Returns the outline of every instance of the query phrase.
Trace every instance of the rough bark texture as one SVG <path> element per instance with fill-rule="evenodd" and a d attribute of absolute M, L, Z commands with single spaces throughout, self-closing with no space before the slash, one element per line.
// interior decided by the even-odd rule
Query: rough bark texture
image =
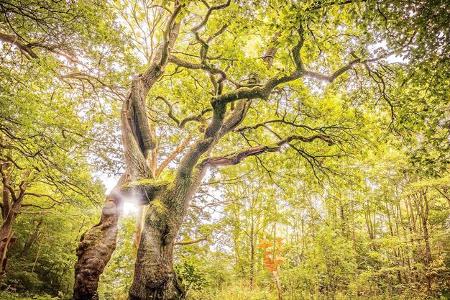
<path fill-rule="evenodd" d="M 17 191 L 12 187 L 10 177 L 10 169 L 11 165 L 7 162 L 3 162 L 0 166 L 0 171 L 2 183 L 2 203 L 1 207 L 2 223 L 0 230 L 0 275 L 2 275 L 6 272 L 7 262 L 7 252 L 14 240 L 13 236 L 14 234 L 13 229 L 13 225 L 17 216 L 20 211 L 25 194 L 27 184 L 25 180 L 20 183 Z M 27 178 L 30 173 L 27 171 L 23 173 L 23 178 Z"/>
<path fill-rule="evenodd" d="M 150 89 L 160 79 L 169 60 L 180 67 L 205 71 L 209 76 L 213 90 L 213 96 L 210 100 L 212 116 L 202 138 L 193 143 L 186 152 L 178 165 L 175 178 L 172 183 L 154 193 L 147 193 L 148 188 L 141 189 L 139 184 L 132 187 L 144 203 L 150 203 L 151 207 L 146 213 L 140 243 L 138 249 L 134 280 L 130 292 L 130 299 L 183 299 L 184 295 L 173 270 L 173 246 L 191 198 L 197 190 L 206 168 L 210 165 L 218 166 L 236 164 L 247 157 L 280 150 L 282 146 L 293 141 L 310 142 L 319 139 L 332 144 L 331 138 L 322 134 L 306 137 L 295 135 L 282 139 L 272 146 L 254 147 L 246 150 L 221 157 L 210 157 L 210 152 L 219 139 L 237 127 L 244 119 L 253 99 L 267 99 L 276 86 L 307 76 L 321 80 L 332 81 L 361 61 L 357 58 L 328 76 L 306 70 L 301 59 L 300 52 L 303 45 L 303 27 L 298 28 L 299 40 L 292 49 L 295 68 L 290 74 L 282 73 L 268 79 L 265 83 L 247 86 L 236 85 L 236 89 L 224 93 L 224 82 L 227 78 L 225 72 L 208 63 L 208 43 L 218 34 L 222 33 L 225 27 L 208 38 L 200 37 L 205 33 L 200 30 L 205 26 L 214 11 L 226 8 L 232 3 L 228 0 L 222 4 L 211 6 L 207 5 L 208 9 L 201 22 L 191 29 L 200 47 L 200 63 L 192 63 L 173 56 L 171 52 L 178 35 L 179 23 L 175 21 L 183 4 L 177 1 L 164 30 L 162 43 L 152 55 L 151 62 L 145 71 L 133 79 L 129 95 L 123 104 L 121 121 L 127 182 L 155 179 L 162 171 L 156 167 L 157 143 L 155 136 L 155 130 L 148 121 L 146 98 Z M 99 276 L 114 250 L 118 212 L 108 214 L 104 212 L 100 223 L 84 235 L 78 251 L 79 255 L 76 271 L 75 299 L 94 299 Z M 111 205 L 107 200 L 106 211 L 113 205 L 113 211 L 117 211 L 117 204 Z M 272 49 L 267 58 L 274 56 L 276 51 Z M 182 128 L 184 120 L 176 123 Z M 229 103 L 231 110 L 226 112 Z"/>
<path fill-rule="evenodd" d="M 168 21 L 164 33 L 162 43 L 153 54 L 150 65 L 145 71 L 134 78 L 131 83 L 130 91 L 122 106 L 121 121 L 122 140 L 124 151 L 124 158 L 126 166 L 126 171 L 119 182 L 114 193 L 107 198 L 102 213 L 100 222 L 89 230 L 82 236 L 77 252 L 78 260 L 75 266 L 75 279 L 73 299 L 98 299 L 97 291 L 99 278 L 116 247 L 117 225 L 120 213 L 121 199 L 123 195 L 129 192 L 135 193 L 138 198 L 145 204 L 153 200 L 166 187 L 147 183 L 140 184 L 140 180 L 154 180 L 150 162 L 156 159 L 148 156 L 155 152 L 156 142 L 153 131 L 150 127 L 146 104 L 146 98 L 150 89 L 163 73 L 168 61 L 168 55 L 178 35 L 179 24 L 174 22 L 181 8 L 176 2 L 175 8 Z M 164 255 L 171 258 L 171 252 L 161 251 Z"/>
<path fill-rule="evenodd" d="M 118 198 L 113 196 L 108 196 L 103 208 L 100 222 L 82 235 L 76 254 L 77 254 L 78 260 L 75 266 L 75 279 L 73 299 L 98 299 L 97 291 L 99 278 L 110 258 L 116 246 L 117 228 L 117 224 L 119 216 L 119 207 Z"/>
<path fill-rule="evenodd" d="M 0 229 L 0 276 L 6 272 L 7 260 L 7 253 L 11 243 L 13 235 L 12 226 L 17 215 L 16 211 L 17 212 L 20 208 L 21 203 L 14 203 L 7 216 L 4 220 Z"/>
<path fill-rule="evenodd" d="M 134 280 L 133 284 L 130 290 L 130 299 L 184 299 L 184 292 L 177 280 L 176 274 L 173 269 L 173 251 L 174 239 L 178 231 L 179 227 L 171 223 L 177 218 L 158 209 L 150 209 L 146 217 L 136 260 Z"/>
<path fill-rule="evenodd" d="M 156 200 L 152 203 L 150 208 L 145 215 L 145 220 L 136 260 L 134 280 L 130 290 L 129 297 L 134 300 L 153 299 L 170 300 L 181 299 L 185 299 L 185 293 L 173 269 L 173 251 L 175 240 L 181 225 L 192 195 L 196 191 L 204 173 L 203 167 L 190 177 L 177 178 L 172 186 Z"/>

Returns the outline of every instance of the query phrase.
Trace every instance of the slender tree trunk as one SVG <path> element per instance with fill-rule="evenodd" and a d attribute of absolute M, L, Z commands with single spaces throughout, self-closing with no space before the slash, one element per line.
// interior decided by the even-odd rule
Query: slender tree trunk
<path fill-rule="evenodd" d="M 21 256 L 26 256 L 29 252 L 30 249 L 37 240 L 39 238 L 41 231 L 41 226 L 43 222 L 43 221 L 42 217 L 38 222 L 34 230 L 34 231 L 29 237 L 25 243 L 22 251 Z"/>
<path fill-rule="evenodd" d="M 430 266 L 432 262 L 431 250 L 429 234 L 428 226 L 429 206 L 426 191 L 421 192 L 421 200 L 424 202 L 421 205 L 421 215 L 423 231 L 423 235 L 425 244 L 425 255 L 424 260 L 426 268 L 426 274 L 425 274 L 427 282 L 427 290 L 430 295 L 432 292 L 432 282 L 433 278 L 432 273 L 430 269 Z"/>
<path fill-rule="evenodd" d="M 273 271 L 272 273 L 274 281 L 276 286 L 277 292 L 277 298 L 278 300 L 282 300 L 283 299 L 282 292 L 281 282 L 279 276 L 278 271 Z"/>
<path fill-rule="evenodd" d="M 0 237 L 1 238 L 0 245 L 0 275 L 2 275 L 6 273 L 7 261 L 7 254 L 10 244 L 13 234 L 12 230 L 10 230 L 3 233 L 3 231 Z"/>
<path fill-rule="evenodd" d="M 255 269 L 255 230 L 254 217 L 252 214 L 251 219 L 250 239 L 250 287 L 252 290 L 254 285 Z"/>

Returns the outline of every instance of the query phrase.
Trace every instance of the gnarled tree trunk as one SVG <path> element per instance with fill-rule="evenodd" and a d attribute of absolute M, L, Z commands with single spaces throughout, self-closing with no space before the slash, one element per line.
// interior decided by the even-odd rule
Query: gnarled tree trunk
<path fill-rule="evenodd" d="M 99 278 L 110 258 L 116 246 L 117 232 L 117 224 L 120 212 L 119 203 L 119 197 L 115 197 L 114 194 L 107 197 L 106 201 L 103 208 L 100 222 L 82 235 L 79 245 L 76 252 L 78 260 L 75 266 L 75 278 L 73 299 L 98 299 L 97 291 Z"/>
<path fill-rule="evenodd" d="M 112 194 L 108 196 L 103 208 L 100 222 L 87 231 L 82 237 L 77 250 L 78 261 L 75 266 L 75 279 L 73 299 L 98 299 L 97 291 L 99 278 L 108 262 L 116 246 L 117 230 L 117 225 L 120 214 L 121 199 L 123 193 L 131 192 L 144 204 L 149 203 L 160 190 L 162 186 L 143 185 L 138 182 L 143 179 L 154 179 L 154 170 L 150 167 L 156 158 L 151 156 L 156 146 L 154 134 L 150 127 L 147 114 L 146 99 L 148 92 L 153 85 L 162 75 L 167 64 L 169 52 L 177 37 L 179 25 L 174 21 L 181 8 L 176 1 L 175 7 L 167 23 L 164 33 L 163 42 L 153 55 L 149 66 L 145 72 L 135 77 L 132 81 L 129 94 L 122 106 L 121 121 L 122 138 L 126 171 Z"/>
<path fill-rule="evenodd" d="M 138 250 L 133 283 L 131 287 L 129 295 L 130 299 L 137 300 L 149 299 L 168 300 L 185 299 L 185 292 L 179 281 L 173 268 L 173 251 L 175 240 L 185 215 L 190 200 L 193 194 L 197 189 L 200 182 L 204 174 L 204 168 L 200 168 L 195 175 L 176 179 L 171 188 L 168 189 L 157 198 L 151 205 L 145 216 L 145 220 Z"/>
<path fill-rule="evenodd" d="M 0 229 L 0 275 L 2 275 L 6 272 L 7 262 L 7 252 L 14 240 L 13 236 L 14 234 L 13 229 L 13 225 L 18 214 L 19 214 L 25 194 L 25 191 L 27 187 L 27 183 L 24 179 L 18 186 L 17 192 L 12 186 L 9 173 L 11 165 L 9 162 L 2 162 L 0 165 L 0 171 L 2 183 L 2 203 L 1 207 L 2 223 Z M 23 178 L 27 178 L 30 174 L 29 170 L 23 173 Z"/>
<path fill-rule="evenodd" d="M 2 224 L 0 228 L 0 276 L 6 272 L 7 260 L 7 253 L 13 240 L 13 234 L 12 226 L 15 220 L 17 213 L 20 208 L 21 204 L 16 202 L 12 206 Z"/>
<path fill-rule="evenodd" d="M 176 221 L 179 217 L 161 209 L 154 208 L 149 210 L 146 216 L 140 244 L 139 245 L 135 267 L 134 281 L 130 291 L 130 299 L 184 299 L 184 292 L 178 281 L 173 268 L 173 253 L 174 239 L 179 228 Z"/>

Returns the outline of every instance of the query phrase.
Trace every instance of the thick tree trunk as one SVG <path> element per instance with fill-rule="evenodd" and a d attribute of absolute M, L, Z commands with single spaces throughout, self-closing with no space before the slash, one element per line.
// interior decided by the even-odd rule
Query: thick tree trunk
<path fill-rule="evenodd" d="M 196 142 L 184 156 L 179 164 L 176 177 L 173 183 L 169 185 L 165 191 L 156 197 L 146 215 L 136 261 L 134 279 L 129 294 L 130 299 L 135 300 L 153 299 L 168 300 L 185 299 L 185 294 L 177 279 L 173 266 L 173 246 L 193 194 L 197 191 L 208 164 L 208 160 L 198 163 L 202 155 L 210 151 L 218 138 L 234 128 L 241 122 L 249 106 L 248 102 L 241 102 L 238 107 L 225 121 L 226 103 L 220 103 L 214 106 L 213 118 L 205 131 L 204 139 Z"/>
<path fill-rule="evenodd" d="M 178 281 L 173 268 L 173 251 L 174 241 L 179 228 L 178 216 L 169 212 L 165 212 L 153 207 L 149 211 L 146 217 L 143 232 L 142 232 L 140 245 L 138 250 L 133 284 L 130 290 L 130 299 L 134 300 L 149 299 L 184 299 L 184 291 Z"/>
<path fill-rule="evenodd" d="M 119 198 L 113 194 L 107 197 L 103 208 L 100 222 L 82 235 L 77 251 L 78 260 L 75 266 L 75 279 L 73 299 L 98 299 L 97 291 L 99 278 L 110 258 L 116 246 L 117 230 L 117 225 L 120 211 L 119 204 Z"/>
<path fill-rule="evenodd" d="M 171 187 L 161 194 L 157 199 L 152 201 L 149 208 L 146 213 L 135 266 L 135 271 L 133 283 L 130 289 L 129 296 L 130 300 L 142 300 L 146 299 L 165 300 L 176 300 L 185 298 L 185 291 L 178 280 L 173 267 L 173 257 L 174 243 L 186 213 L 192 195 L 196 192 L 201 181 L 204 175 L 204 168 L 199 168 L 194 176 L 182 177 L 177 177 Z"/>
<path fill-rule="evenodd" d="M 117 227 L 120 211 L 120 199 L 119 192 L 124 188 L 134 191 L 143 203 L 148 203 L 153 199 L 154 193 L 159 192 L 160 187 L 150 187 L 147 191 L 145 186 L 126 187 L 124 183 L 134 183 L 143 179 L 154 179 L 149 162 L 149 154 L 155 152 L 156 141 L 149 123 L 147 114 L 146 99 L 148 92 L 153 85 L 162 75 L 167 64 L 169 55 L 178 34 L 179 24 L 175 23 L 176 17 L 182 8 L 176 0 L 174 10 L 167 22 L 162 43 L 155 52 L 147 70 L 132 80 L 129 94 L 122 105 L 121 122 L 122 139 L 126 171 L 117 186 L 116 193 L 106 199 L 100 222 L 85 233 L 82 237 L 77 252 L 78 260 L 75 266 L 75 282 L 73 299 L 98 299 L 97 289 L 99 278 L 116 247 Z"/>

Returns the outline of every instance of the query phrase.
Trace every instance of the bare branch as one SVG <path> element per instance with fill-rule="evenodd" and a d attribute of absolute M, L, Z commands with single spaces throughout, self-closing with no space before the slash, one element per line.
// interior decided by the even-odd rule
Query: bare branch
<path fill-rule="evenodd" d="M 24 196 L 31 196 L 39 198 L 47 198 L 51 200 L 56 203 L 61 204 L 65 202 L 55 199 L 54 197 L 47 194 L 43 194 L 30 192 L 26 192 L 25 191 Z"/>
<path fill-rule="evenodd" d="M 31 44 L 26 44 L 21 42 L 19 37 L 18 36 L 2 33 L 0 31 L 0 40 L 4 42 L 9 43 L 17 47 L 27 58 L 32 59 L 30 58 L 36 59 L 38 58 L 37 54 L 33 51 L 33 47 L 29 45 Z"/>
<path fill-rule="evenodd" d="M 180 128 L 184 128 L 187 123 L 194 121 L 198 122 L 202 122 L 203 118 L 203 116 L 207 113 L 212 111 L 212 109 L 208 108 L 203 110 L 197 115 L 192 115 L 185 118 L 180 121 L 179 126 Z"/>
<path fill-rule="evenodd" d="M 350 69 L 356 64 L 361 62 L 361 58 L 356 58 L 350 62 L 346 65 L 335 71 L 335 72 L 330 75 L 326 75 L 319 73 L 311 71 L 304 70 L 303 73 L 305 76 L 320 80 L 326 81 L 328 82 L 332 82 L 338 77 Z"/>
<path fill-rule="evenodd" d="M 201 164 L 216 166 L 235 165 L 239 163 L 244 159 L 250 156 L 256 156 L 263 153 L 270 152 L 276 152 L 280 151 L 281 147 L 286 144 L 289 144 L 293 141 L 312 142 L 318 139 L 326 142 L 329 146 L 335 143 L 328 135 L 319 134 L 307 137 L 296 135 L 290 136 L 282 140 L 271 146 L 267 146 L 267 145 L 252 147 L 242 151 L 233 153 L 220 157 L 212 157 L 204 160 Z"/>
<path fill-rule="evenodd" d="M 50 209 L 56 206 L 59 203 L 53 203 L 53 204 L 47 207 L 43 207 L 35 204 L 23 204 L 20 206 L 25 207 L 33 207 L 38 208 L 42 210 L 45 210 Z"/>
<path fill-rule="evenodd" d="M 206 25 L 211 14 L 214 10 L 218 10 L 223 9 L 229 6 L 231 2 L 231 0 L 226 0 L 228 1 L 223 4 L 222 4 L 210 7 L 207 4 L 208 10 L 203 19 L 198 25 L 193 28 L 192 29 L 191 31 L 195 33 L 196 32 L 198 32 L 202 27 Z"/>
<path fill-rule="evenodd" d="M 155 175 L 156 173 L 155 177 L 158 177 L 171 161 L 173 161 L 186 147 L 190 141 L 192 137 L 190 135 L 180 143 L 169 155 L 160 165 L 157 169 Z"/>
<path fill-rule="evenodd" d="M 173 63 L 177 65 L 188 69 L 199 70 L 203 70 L 207 71 L 212 74 L 219 74 L 221 78 L 218 80 L 221 81 L 227 79 L 227 76 L 225 72 L 217 68 L 210 65 L 204 64 L 206 63 L 200 64 L 192 63 L 181 59 L 175 56 L 171 55 L 169 58 L 169 62 Z"/>
<path fill-rule="evenodd" d="M 299 124 L 282 119 L 277 119 L 275 120 L 270 120 L 253 125 L 249 126 L 245 126 L 235 129 L 236 132 L 240 132 L 248 130 L 256 129 L 260 127 L 264 127 L 269 124 L 279 123 L 299 128 L 303 128 L 312 131 L 322 131 L 321 128 L 314 128 L 303 124 Z"/>
<path fill-rule="evenodd" d="M 199 114 L 193 115 L 188 116 L 181 120 L 174 115 L 173 110 L 173 104 L 169 102 L 166 98 L 157 95 L 156 99 L 159 99 L 163 101 L 169 109 L 168 113 L 168 117 L 174 121 L 177 125 L 181 129 L 185 127 L 187 123 L 194 121 L 198 122 L 202 122 L 203 120 L 203 116 L 207 113 L 213 110 L 209 108 L 208 108 L 201 111 Z"/>
<path fill-rule="evenodd" d="M 208 239 L 207 237 L 203 237 L 195 240 L 185 241 L 175 242 L 174 245 L 180 245 L 182 246 L 189 245 L 197 243 L 204 241 L 207 241 Z"/>

